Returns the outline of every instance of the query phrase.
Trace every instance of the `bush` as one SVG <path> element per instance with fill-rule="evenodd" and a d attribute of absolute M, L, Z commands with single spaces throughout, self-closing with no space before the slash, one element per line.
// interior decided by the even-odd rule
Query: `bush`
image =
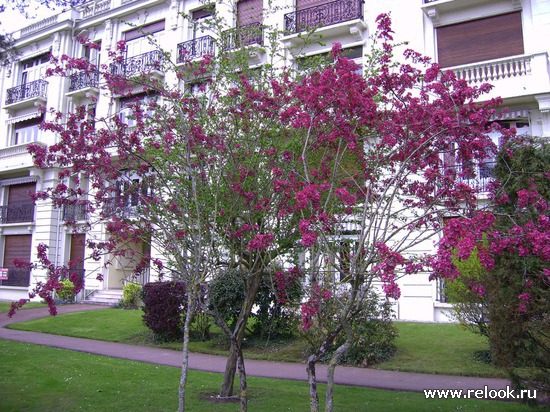
<path fill-rule="evenodd" d="M 159 282 L 149 283 L 143 286 L 142 294 L 143 308 L 143 320 L 145 324 L 154 334 L 157 339 L 165 341 L 180 339 L 182 337 L 183 325 L 183 318 L 185 314 L 187 303 L 186 288 L 184 282 L 179 281 L 173 282 Z"/>
<path fill-rule="evenodd" d="M 141 299 L 142 287 L 140 284 L 129 282 L 131 283 L 126 283 L 123 289 L 123 298 L 122 307 L 130 309 L 137 309 L 142 303 Z"/>
<path fill-rule="evenodd" d="M 365 298 L 361 305 L 360 312 L 357 316 L 352 326 L 353 336 L 353 340 L 351 348 L 343 355 L 340 361 L 343 364 L 361 366 L 366 367 L 390 359 L 396 352 L 395 340 L 398 335 L 397 329 L 393 323 L 391 303 L 386 299 L 381 304 L 380 297 L 373 292 Z M 344 343 L 345 335 L 341 335 L 340 337 L 331 348 L 324 360 L 330 359 L 337 348 Z"/>
<path fill-rule="evenodd" d="M 64 285 L 63 286 L 61 290 L 56 292 L 58 300 L 65 303 L 73 303 L 75 299 L 76 296 L 74 292 L 74 284 L 69 279 L 65 279 L 60 282 Z"/>
<path fill-rule="evenodd" d="M 271 277 L 266 275 L 262 279 L 258 293 L 256 297 L 254 310 L 250 317 L 254 320 L 251 331 L 252 335 L 265 339 L 278 336 L 291 336 L 296 329 L 298 319 L 291 307 L 279 303 Z M 228 270 L 222 274 L 210 285 L 209 294 L 209 299 L 211 306 L 215 307 L 231 328 L 237 319 L 242 307 L 245 295 L 244 277 L 246 274 L 237 270 Z M 286 302 L 299 302 L 302 290 L 298 278 L 295 287 L 291 287 L 287 291 Z"/>

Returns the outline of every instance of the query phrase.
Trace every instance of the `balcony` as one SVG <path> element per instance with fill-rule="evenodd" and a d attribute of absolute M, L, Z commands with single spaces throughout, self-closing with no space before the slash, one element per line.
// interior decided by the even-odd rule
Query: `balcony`
<path fill-rule="evenodd" d="M 31 202 L 24 203 L 20 203 L 2 206 L 0 206 L 0 224 L 22 223 L 27 222 L 32 222 L 34 219 L 34 214 L 35 204 Z"/>
<path fill-rule="evenodd" d="M 99 93 L 99 72 L 90 72 L 80 71 L 73 74 L 68 77 L 69 81 L 69 86 L 67 96 L 72 98 L 97 97 Z"/>
<path fill-rule="evenodd" d="M 284 15 L 284 30 L 289 33 L 297 33 L 312 29 L 317 29 L 358 19 L 363 20 L 363 0 L 354 0 L 350 1 L 342 0 L 337 0 L 320 5 L 288 13 Z"/>
<path fill-rule="evenodd" d="M 249 46 L 256 45 L 263 46 L 263 28 L 261 23 L 252 23 L 252 24 L 234 28 L 222 32 L 221 50 L 226 52 Z"/>
<path fill-rule="evenodd" d="M 37 106 L 42 106 L 46 103 L 47 97 L 47 87 L 48 83 L 44 80 L 36 80 L 25 84 L 10 88 L 7 90 L 6 97 L 5 109 L 19 109 L 25 107 Z"/>
<path fill-rule="evenodd" d="M 84 221 L 88 219 L 88 213 L 85 205 L 77 204 L 65 204 L 63 207 L 62 217 L 63 221 L 68 222 Z"/>
<path fill-rule="evenodd" d="M 115 63 L 111 64 L 111 74 L 126 77 L 133 77 L 145 74 L 153 74 L 154 77 L 161 78 L 163 75 L 163 64 L 164 58 L 163 53 L 159 50 L 155 50 L 135 56 L 125 58 L 122 63 Z"/>
<path fill-rule="evenodd" d="M 200 59 L 206 55 L 214 55 L 215 51 L 215 40 L 210 36 L 204 36 L 178 44 L 177 49 L 177 63 L 183 63 L 191 61 L 196 59 Z"/>
<path fill-rule="evenodd" d="M 488 192 L 490 183 L 494 181 L 494 176 L 493 172 L 496 164 L 494 161 L 489 161 L 474 165 L 467 168 L 463 167 L 463 165 L 445 166 L 445 175 L 453 175 L 458 182 L 465 183 L 473 189 L 477 190 L 482 193 Z"/>
<path fill-rule="evenodd" d="M 493 60 L 452 67 L 447 70 L 452 70 L 459 79 L 463 79 L 474 85 L 487 82 L 494 86 L 490 93 L 483 96 L 484 100 L 499 96 L 503 98 L 508 98 L 519 97 L 532 94 L 534 95 L 547 93 L 550 88 L 550 78 L 548 69 L 549 65 L 548 53 L 542 51 L 542 53 L 514 56 Z"/>
<path fill-rule="evenodd" d="M 7 279 L 0 279 L 0 286 L 25 287 L 29 287 L 30 277 L 30 269 L 28 268 L 8 267 Z"/>
<path fill-rule="evenodd" d="M 136 200 L 130 201 L 125 198 L 118 198 L 113 198 L 106 201 L 103 206 L 103 215 L 106 217 L 117 215 L 119 217 L 126 219 L 136 219 L 139 217 L 138 206 L 139 202 Z"/>
<path fill-rule="evenodd" d="M 336 0 L 319 5 L 295 11 L 284 15 L 284 29 L 286 33 L 284 40 L 295 46 L 304 44 L 304 40 L 300 38 L 299 33 L 309 30 L 315 29 L 315 33 L 323 36 L 324 39 L 338 37 L 340 42 L 354 42 L 364 40 L 367 27 L 363 19 L 363 6 L 364 0 Z"/>

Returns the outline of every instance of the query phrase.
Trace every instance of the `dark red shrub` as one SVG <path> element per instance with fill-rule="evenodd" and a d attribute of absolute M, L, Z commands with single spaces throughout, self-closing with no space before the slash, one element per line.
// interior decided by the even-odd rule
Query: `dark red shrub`
<path fill-rule="evenodd" d="M 155 337 L 161 340 L 173 340 L 181 338 L 183 327 L 183 319 L 187 305 L 187 300 L 185 283 L 181 281 L 172 281 L 168 282 L 155 282 L 144 285 L 142 294 L 143 306 L 143 320 L 145 324 L 155 335 Z"/>

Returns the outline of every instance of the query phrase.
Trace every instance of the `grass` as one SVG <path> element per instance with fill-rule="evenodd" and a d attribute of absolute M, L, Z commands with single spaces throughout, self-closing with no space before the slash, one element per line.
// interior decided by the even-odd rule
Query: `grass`
<path fill-rule="evenodd" d="M 441 374 L 491 377 L 506 377 L 505 372 L 493 366 L 474 359 L 475 351 L 488 350 L 488 343 L 485 338 L 467 331 L 455 324 L 414 323 L 410 322 L 395 322 L 399 330 L 399 335 L 396 341 L 397 353 L 393 358 L 379 365 L 380 369 Z"/>
<path fill-rule="evenodd" d="M 0 300 L 0 313 L 4 312 L 8 312 L 10 310 L 12 301 L 10 301 Z M 45 307 L 46 305 L 45 303 L 37 302 L 28 302 L 28 303 L 24 305 L 22 309 L 27 309 L 41 307 Z"/>
<path fill-rule="evenodd" d="M 395 322 L 400 334 L 397 340 L 397 354 L 390 360 L 375 366 L 380 369 L 427 373 L 463 375 L 471 376 L 504 377 L 504 373 L 493 366 L 475 360 L 473 356 L 476 351 L 487 349 L 487 344 L 483 338 L 465 331 L 455 324 L 438 324 Z M 16 329 L 103 340 L 141 345 L 159 346 L 181 351 L 181 342 L 161 343 L 153 341 L 150 333 L 141 320 L 141 311 L 129 310 L 106 309 L 93 311 L 65 314 L 54 317 L 47 317 L 8 326 Z M 306 346 L 302 340 L 289 341 L 272 342 L 263 346 L 248 346 L 245 350 L 245 356 L 250 359 L 263 359 L 279 361 L 303 361 Z M 191 342 L 190 350 L 195 352 L 227 355 L 226 339 L 217 334 L 213 339 L 205 342 L 197 340 Z"/>
<path fill-rule="evenodd" d="M 54 411 L 59 412 L 81 410 L 85 411 L 150 412 L 172 411 L 177 409 L 177 392 L 180 372 L 178 368 L 167 367 L 15 342 L 0 340 L 0 408 L 3 412 L 16 411 Z M 504 402 L 456 399 L 426 399 L 419 393 L 377 390 L 357 387 L 337 386 L 335 393 L 335 410 L 408 411 L 458 410 L 471 411 L 527 411 L 532 409 L 520 404 Z M 249 410 L 258 412 L 269 411 L 308 411 L 308 388 L 306 382 L 300 382 L 250 377 L 249 382 Z M 221 375 L 190 370 L 186 408 L 194 412 L 227 411 L 239 411 L 239 404 L 214 403 L 206 398 L 218 390 L 221 383 Z M 318 385 L 322 396 L 325 385 Z"/>

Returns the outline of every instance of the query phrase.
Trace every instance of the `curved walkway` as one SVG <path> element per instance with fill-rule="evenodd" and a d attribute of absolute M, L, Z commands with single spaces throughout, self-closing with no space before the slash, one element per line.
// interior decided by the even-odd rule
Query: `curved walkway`
<path fill-rule="evenodd" d="M 181 352 L 172 350 L 139 346 L 117 343 L 15 330 L 4 328 L 5 325 L 48 316 L 47 308 L 21 310 L 12 319 L 8 318 L 6 313 L 0 313 L 0 339 L 5 339 L 84 352 L 93 354 L 163 365 L 180 367 L 182 361 Z M 504 379 L 422 374 L 339 366 L 336 370 L 335 378 L 336 384 L 368 387 L 372 388 L 421 392 L 425 389 L 460 389 L 464 390 L 475 389 L 505 389 L 510 382 Z M 264 361 L 245 359 L 247 374 L 251 376 L 307 381 L 305 364 Z M 220 356 L 191 353 L 189 357 L 190 369 L 223 373 L 225 366 L 225 357 Z M 59 314 L 91 310 L 104 309 L 105 306 L 75 304 L 58 307 Z M 318 364 L 317 375 L 319 382 L 326 382 L 326 367 Z"/>

